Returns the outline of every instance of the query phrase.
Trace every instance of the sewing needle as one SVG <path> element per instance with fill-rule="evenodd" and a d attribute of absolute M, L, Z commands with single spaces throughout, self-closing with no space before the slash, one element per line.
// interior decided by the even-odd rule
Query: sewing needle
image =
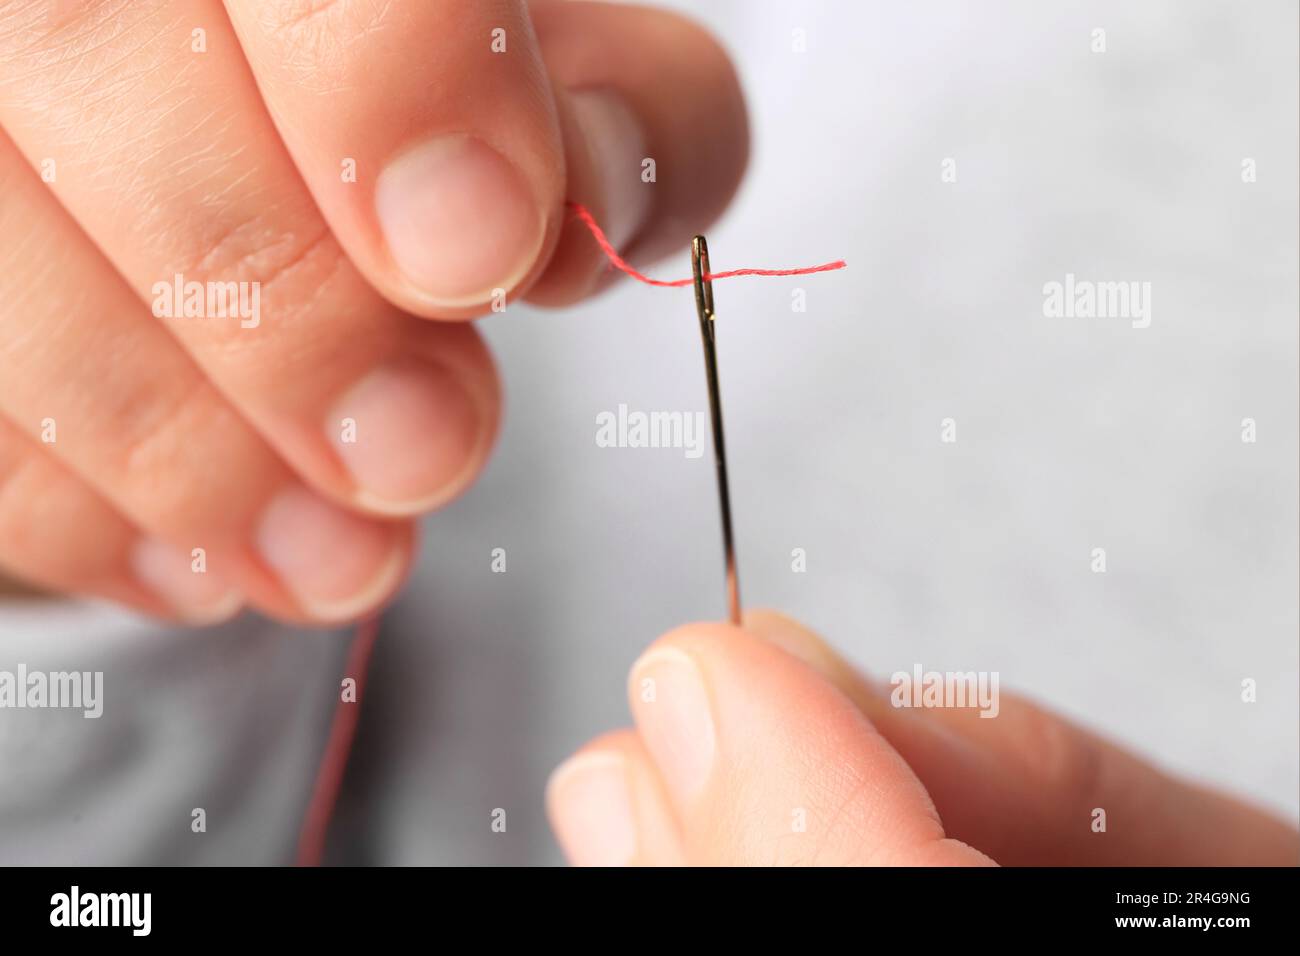
<path fill-rule="evenodd" d="M 727 478 L 722 414 L 716 355 L 715 318 L 712 285 L 707 246 L 704 236 L 698 235 L 692 239 L 691 258 L 695 298 L 703 344 L 722 525 L 727 598 L 730 622 L 738 626 L 741 622 L 740 599 Z"/>

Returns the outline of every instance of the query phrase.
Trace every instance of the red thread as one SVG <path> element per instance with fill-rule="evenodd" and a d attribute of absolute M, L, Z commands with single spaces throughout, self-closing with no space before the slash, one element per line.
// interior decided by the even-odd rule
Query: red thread
<path fill-rule="evenodd" d="M 590 230 L 595 240 L 614 266 L 634 278 L 648 285 L 660 287 L 680 287 L 693 285 L 693 278 L 669 281 L 652 279 L 641 273 L 624 260 L 613 247 L 589 211 L 579 203 L 566 200 L 566 206 L 573 210 L 575 214 Z M 782 270 L 762 269 L 742 269 L 708 273 L 703 277 L 708 281 L 741 276 L 797 276 L 837 270 L 847 267 L 842 259 L 816 266 Z"/>
<path fill-rule="evenodd" d="M 372 653 L 380 628 L 380 618 L 376 616 L 362 622 L 355 630 L 345 664 L 344 675 L 355 679 L 355 702 L 338 701 L 323 758 L 321 762 L 300 833 L 297 852 L 297 866 L 318 866 L 322 860 L 328 828 L 336 806 L 358 721 L 362 695 Z"/>

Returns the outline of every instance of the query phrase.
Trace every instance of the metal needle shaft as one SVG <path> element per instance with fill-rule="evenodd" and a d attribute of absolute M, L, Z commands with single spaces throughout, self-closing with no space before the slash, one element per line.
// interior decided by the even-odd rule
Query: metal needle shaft
<path fill-rule="evenodd" d="M 727 599 L 730 621 L 738 626 L 741 622 L 740 597 L 731 516 L 729 490 L 727 477 L 723 423 L 717 365 L 713 294 L 709 265 L 707 244 L 704 236 L 697 236 L 692 240 L 691 255 L 695 299 L 703 343 L 723 535 Z"/>

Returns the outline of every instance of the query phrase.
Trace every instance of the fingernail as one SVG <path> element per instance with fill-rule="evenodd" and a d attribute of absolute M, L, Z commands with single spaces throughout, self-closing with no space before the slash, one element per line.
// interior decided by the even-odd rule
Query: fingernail
<path fill-rule="evenodd" d="M 612 91 L 592 89 L 572 93 L 569 97 L 572 112 L 582 132 L 582 138 L 590 155 L 592 173 L 601 181 L 595 186 L 603 203 L 602 224 L 607 236 L 616 248 L 622 248 L 632 239 L 650 210 L 654 180 L 646 182 L 644 163 L 647 159 L 645 139 L 637 116 L 622 96 Z"/>
<path fill-rule="evenodd" d="M 206 556 L 200 558 L 159 540 L 146 538 L 136 542 L 129 559 L 136 578 L 177 612 L 183 619 L 192 624 L 213 624 L 232 617 L 242 604 L 242 596 L 219 577 L 206 569 Z"/>
<path fill-rule="evenodd" d="M 458 493 L 471 479 L 490 429 L 486 417 L 470 393 L 447 367 L 405 358 L 372 372 L 351 387 L 335 404 L 326 423 L 327 432 L 356 485 L 358 501 L 365 506 L 387 514 L 410 514 L 430 510 Z"/>
<path fill-rule="evenodd" d="M 597 752 L 573 756 L 553 772 L 547 787 L 547 803 L 557 836 L 571 863 L 576 866 L 624 866 L 630 863 L 636 850 L 637 838 L 625 760 L 617 753 Z"/>
<path fill-rule="evenodd" d="M 256 546 L 263 559 L 308 614 L 325 621 L 345 620 L 374 608 L 398 583 L 405 561 L 403 544 L 390 527 L 343 511 L 303 487 L 291 487 L 280 492 L 263 511 L 255 536 Z"/>
<path fill-rule="evenodd" d="M 715 733 L 709 697 L 700 671 L 689 656 L 673 648 L 664 647 L 650 650 L 633 666 L 630 693 L 635 720 L 645 743 L 668 786 L 679 800 L 691 801 L 704 789 L 714 761 Z"/>
<path fill-rule="evenodd" d="M 545 221 L 539 202 L 517 167 L 479 139 L 461 133 L 438 137 L 401 155 L 382 172 L 376 185 L 376 205 L 379 222 L 392 257 L 406 277 L 437 305 L 464 307 L 488 303 L 495 288 L 511 289 L 532 269 L 543 242 Z"/>

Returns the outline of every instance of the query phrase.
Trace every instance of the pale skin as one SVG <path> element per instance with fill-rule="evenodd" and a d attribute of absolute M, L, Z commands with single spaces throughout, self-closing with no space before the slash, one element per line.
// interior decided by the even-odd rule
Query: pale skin
<path fill-rule="evenodd" d="M 162 618 L 210 624 L 248 607 L 291 623 L 338 625 L 375 612 L 396 593 L 412 565 L 416 520 L 466 489 L 485 464 L 501 415 L 500 382 L 471 319 L 503 301 L 565 306 L 591 294 L 609 274 L 600 251 L 563 207 L 567 199 L 589 207 L 620 246 L 642 263 L 676 250 L 720 212 L 736 188 L 747 157 L 746 113 L 733 69 L 718 44 L 694 24 L 668 13 L 595 3 L 439 0 L 0 0 L 0 573 L 41 591 L 107 599 Z M 183 281 L 259 283 L 260 321 L 155 314 L 156 285 Z M 708 134 L 709 162 L 696 163 L 696 144 Z M 646 156 L 657 164 L 655 183 L 641 180 Z"/>
<path fill-rule="evenodd" d="M 866 678 L 809 629 L 773 611 L 747 614 L 743 627 L 705 623 L 686 626 L 660 637 L 632 667 L 627 688 L 635 727 L 595 738 L 553 773 L 547 792 L 548 814 L 568 859 L 579 865 L 885 865 L 908 866 L 1073 865 L 1296 865 L 1300 860 L 1300 833 L 1273 815 L 1227 795 L 1174 779 L 1146 762 L 1004 689 L 997 718 L 983 719 L 976 709 L 905 709 L 892 706 L 887 684 Z M 1096 829 L 1097 809 L 1105 810 L 1105 831 Z"/>

